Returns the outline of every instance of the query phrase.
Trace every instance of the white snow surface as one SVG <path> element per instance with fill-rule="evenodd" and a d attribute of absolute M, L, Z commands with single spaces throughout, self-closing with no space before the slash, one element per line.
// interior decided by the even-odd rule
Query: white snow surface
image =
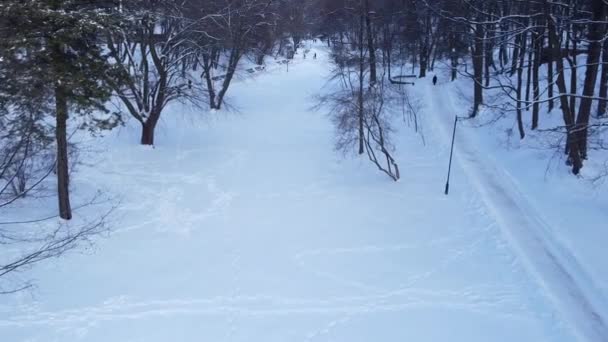
<path fill-rule="evenodd" d="M 94 249 L 34 268 L 31 273 L 40 286 L 34 290 L 0 297 L 0 341 L 90 341 L 94 342 L 227 341 L 303 342 L 412 341 L 606 341 L 605 260 L 589 266 L 579 243 L 566 244 L 572 234 L 544 219 L 549 209 L 536 205 L 538 199 L 560 201 L 545 195 L 534 199 L 508 171 L 518 165 L 492 159 L 473 137 L 475 130 L 465 125 L 458 135 L 450 196 L 443 195 L 453 115 L 462 111 L 449 85 L 433 86 L 421 79 L 412 89 L 424 105 L 420 117 L 426 144 L 407 126 L 398 131 L 395 141 L 402 179 L 393 183 L 363 158 L 344 156 L 333 150 L 333 128 L 326 114 L 311 111 L 313 95 L 323 91 L 329 66 L 325 48 L 316 44 L 305 61 L 299 55 L 289 68 L 274 66 L 256 78 L 237 81 L 231 89 L 231 101 L 240 111 L 208 113 L 178 105 L 165 112 L 154 149 L 137 146 L 139 128 L 132 123 L 102 139 L 90 142 L 103 151 L 86 156 L 96 161 L 74 173 L 73 190 L 87 194 L 98 188 L 121 198 L 112 220 L 113 231 L 109 238 L 97 240 Z"/>

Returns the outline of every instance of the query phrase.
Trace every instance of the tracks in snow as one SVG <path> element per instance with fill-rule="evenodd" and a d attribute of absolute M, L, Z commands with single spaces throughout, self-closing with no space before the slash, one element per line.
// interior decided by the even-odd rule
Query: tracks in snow
<path fill-rule="evenodd" d="M 42 312 L 34 310 L 8 319 L 0 320 L 0 328 L 15 327 L 51 326 L 59 328 L 66 326 L 76 327 L 82 324 L 97 324 L 105 321 L 124 320 L 135 320 L 154 316 L 165 317 L 180 315 L 223 316 L 231 330 L 226 332 L 227 339 L 236 331 L 234 323 L 237 317 L 255 317 L 309 315 L 337 315 L 341 318 L 327 322 L 327 326 L 333 326 L 347 321 L 356 316 L 374 314 L 384 312 L 395 312 L 406 311 L 413 308 L 427 308 L 432 307 L 442 309 L 450 308 L 497 316 L 506 319 L 527 319 L 527 313 L 523 311 L 507 313 L 495 309 L 513 298 L 513 294 L 509 288 L 499 289 L 490 297 L 479 296 L 479 289 L 471 288 L 464 291 L 441 291 L 407 287 L 402 289 L 374 295 L 348 296 L 323 299 L 309 298 L 295 298 L 266 295 L 247 295 L 225 296 L 210 298 L 193 298 L 137 301 L 125 296 L 108 299 L 100 305 L 52 312 Z"/>
<path fill-rule="evenodd" d="M 528 271 L 545 290 L 552 301 L 574 329 L 575 333 L 579 339 L 591 342 L 608 341 L 607 309 L 606 300 L 601 291 L 597 289 L 583 268 L 569 252 L 552 238 L 550 228 L 540 214 L 536 212 L 525 196 L 518 190 L 517 183 L 507 171 L 499 168 L 491 156 L 483 156 L 475 150 L 474 140 L 462 134 L 462 128 L 456 138 L 455 157 L 465 172 L 499 225 L 503 234 Z M 449 146 L 447 140 L 451 135 L 452 114 L 456 114 L 449 93 L 441 87 L 433 88 L 427 84 L 426 94 L 436 94 L 439 90 L 442 101 L 428 100 L 433 125 L 440 130 L 439 135 L 443 137 L 445 146 Z M 448 117 L 437 117 L 441 113 Z"/>

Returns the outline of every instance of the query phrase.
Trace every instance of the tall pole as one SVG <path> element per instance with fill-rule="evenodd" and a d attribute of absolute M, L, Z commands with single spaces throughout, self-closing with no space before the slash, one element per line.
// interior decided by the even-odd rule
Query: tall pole
<path fill-rule="evenodd" d="M 455 116 L 453 131 L 453 133 L 451 145 L 451 149 L 450 154 L 448 171 L 446 184 L 445 187 L 445 195 L 448 195 L 449 191 L 449 186 L 450 176 L 452 163 L 454 144 L 455 140 L 455 136 L 458 118 L 458 116 Z"/>

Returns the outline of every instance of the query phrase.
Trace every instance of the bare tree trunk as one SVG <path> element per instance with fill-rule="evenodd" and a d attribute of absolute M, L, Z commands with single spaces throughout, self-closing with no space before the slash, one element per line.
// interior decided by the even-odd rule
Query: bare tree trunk
<path fill-rule="evenodd" d="M 603 0 L 593 0 L 591 5 L 592 9 L 592 20 L 589 26 L 588 35 L 588 51 L 584 85 L 583 90 L 583 96 L 580 102 L 580 106 L 575 128 L 576 132 L 576 141 L 579 145 L 578 149 L 581 159 L 587 159 L 588 128 L 592 104 L 592 98 L 594 94 L 598 71 L 598 65 L 602 48 L 601 43 L 602 36 L 605 31 L 605 26 L 601 21 L 603 20 L 606 6 Z"/>
<path fill-rule="evenodd" d="M 563 118 L 567 131 L 567 139 L 570 141 L 574 132 L 574 118 L 569 106 L 568 99 L 569 99 L 565 80 L 563 59 L 561 55 L 558 55 L 556 59 L 557 77 L 557 86 L 560 93 L 560 106 L 563 114 Z M 559 53 L 561 50 L 560 41 L 557 34 L 554 20 L 551 14 L 548 0 L 544 0 L 544 12 L 547 22 L 547 26 L 551 50 Z M 568 150 L 569 160 L 573 166 L 573 173 L 578 174 L 582 165 L 576 143 Z"/>
<path fill-rule="evenodd" d="M 525 96 L 526 106 L 526 111 L 529 111 L 530 107 L 530 96 L 532 76 L 532 71 L 533 65 L 532 61 L 535 43 L 534 38 L 534 34 L 532 34 L 531 40 L 529 46 L 527 71 L 526 84 L 526 92 Z"/>
<path fill-rule="evenodd" d="M 507 46 L 508 42 L 506 38 L 503 38 L 500 44 L 499 51 L 499 61 L 501 69 L 501 72 L 503 72 L 506 64 L 508 63 L 508 53 Z M 509 30 L 501 25 L 501 34 L 502 36 L 502 32 L 507 32 L 505 31 Z"/>
<path fill-rule="evenodd" d="M 470 117 L 474 117 L 478 114 L 479 107 L 483 102 L 483 92 L 482 88 L 483 76 L 484 43 L 483 41 L 484 35 L 484 31 L 483 24 L 477 23 L 475 29 L 475 38 L 474 47 L 472 50 L 472 56 L 474 72 L 474 101 L 473 110 Z"/>
<path fill-rule="evenodd" d="M 554 106 L 553 95 L 554 97 L 554 88 L 553 61 L 553 57 L 556 57 L 554 56 L 549 56 L 549 59 L 547 63 L 547 81 L 548 85 L 547 96 L 549 100 L 548 101 L 548 111 L 550 112 L 553 110 Z"/>
<path fill-rule="evenodd" d="M 358 105 L 359 127 L 359 154 L 363 154 L 365 152 L 364 147 L 364 111 L 363 104 L 364 64 L 364 23 L 364 16 L 362 13 L 360 18 L 359 39 L 359 48 L 360 52 L 359 61 L 359 82 Z"/>
<path fill-rule="evenodd" d="M 420 67 L 419 78 L 423 78 L 426 77 L 426 72 L 428 65 L 428 55 L 426 42 L 424 42 L 423 45 L 420 50 Z"/>
<path fill-rule="evenodd" d="M 599 101 L 598 106 L 598 111 L 597 113 L 598 117 L 605 116 L 608 102 L 606 99 L 608 96 L 608 40 L 605 40 L 603 44 L 602 61 L 601 77 L 600 82 L 599 97 L 603 99 Z"/>
<path fill-rule="evenodd" d="M 517 118 L 518 130 L 520 135 L 520 139 L 525 139 L 525 134 L 522 116 L 522 93 L 523 73 L 527 40 L 526 34 L 524 31 L 520 40 L 521 44 L 521 51 L 519 55 L 520 57 L 519 64 L 517 68 L 517 78 L 516 99 L 517 103 L 516 104 Z"/>
<path fill-rule="evenodd" d="M 57 162 L 56 160 L 58 194 L 59 214 L 62 219 L 70 220 L 72 216 L 70 201 L 69 184 L 69 168 L 68 155 L 67 132 L 68 107 L 66 90 L 61 84 L 57 83 L 55 87 L 56 125 L 55 131 L 57 147 Z"/>
<path fill-rule="evenodd" d="M 231 52 L 228 64 L 227 72 L 222 84 L 222 87 L 219 92 L 217 97 L 216 104 L 216 109 L 221 109 L 222 104 L 231 82 L 235 74 L 239 60 L 240 60 L 242 52 L 239 47 L 234 47 Z"/>
<path fill-rule="evenodd" d="M 514 45 L 513 53 L 512 57 L 510 74 L 508 74 L 512 77 L 515 73 L 517 70 L 517 64 L 519 60 L 519 48 L 521 44 L 521 35 L 517 35 L 515 38 Z"/>
<path fill-rule="evenodd" d="M 369 54 L 370 74 L 370 79 L 369 81 L 372 86 L 376 84 L 377 80 L 376 59 L 375 47 L 373 37 L 371 18 L 370 17 L 369 0 L 365 0 L 365 16 L 367 36 L 367 41 Z"/>
<path fill-rule="evenodd" d="M 458 56 L 456 52 L 455 41 L 454 33 L 452 32 L 449 39 L 450 43 L 450 52 L 451 74 L 451 81 L 454 81 L 457 77 L 458 60 Z"/>
<path fill-rule="evenodd" d="M 532 77 L 533 97 L 532 126 L 532 130 L 534 130 L 538 127 L 539 121 L 539 113 L 540 107 L 539 103 L 540 99 L 539 77 L 540 61 L 542 51 L 543 41 L 543 34 L 541 33 L 539 34 L 534 34 L 534 55 Z"/>
<path fill-rule="evenodd" d="M 491 79 L 490 66 L 495 68 L 494 64 L 493 55 L 493 43 L 491 43 L 490 34 L 490 28 L 486 32 L 485 46 L 484 63 L 485 85 L 487 88 L 490 84 L 490 77 Z"/>
<path fill-rule="evenodd" d="M 451 57 L 451 81 L 452 81 L 456 80 L 457 76 L 458 64 L 458 57 L 453 53 Z"/>
<path fill-rule="evenodd" d="M 212 63 L 211 59 L 209 55 L 204 52 L 202 56 L 203 60 L 203 71 L 207 86 L 207 91 L 209 99 L 209 104 L 211 109 L 216 109 L 216 95 L 214 86 L 213 79 L 211 72 L 212 68 Z"/>
<path fill-rule="evenodd" d="M 155 129 L 157 121 L 155 120 L 149 120 L 144 123 L 142 123 L 142 127 L 141 142 L 142 145 L 150 145 L 150 146 L 154 145 L 155 133 Z"/>
<path fill-rule="evenodd" d="M 436 43 L 435 45 L 434 43 L 431 49 L 432 53 L 432 57 L 430 66 L 429 70 L 432 71 L 434 71 L 434 68 L 436 60 L 438 56 L 438 52 L 436 47 Z"/>
<path fill-rule="evenodd" d="M 574 26 L 572 29 L 572 36 L 573 34 L 572 41 L 573 44 L 572 49 L 571 56 L 569 60 L 571 64 L 570 90 L 570 94 L 572 94 L 570 98 L 570 110 L 573 116 L 576 117 L 576 102 L 577 98 L 576 96 L 578 79 L 577 70 L 578 39 L 575 32 L 574 33 Z"/>

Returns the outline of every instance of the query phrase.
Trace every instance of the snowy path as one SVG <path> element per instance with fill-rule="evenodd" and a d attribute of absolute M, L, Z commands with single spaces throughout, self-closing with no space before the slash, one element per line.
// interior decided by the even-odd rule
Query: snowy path
<path fill-rule="evenodd" d="M 108 150 L 94 166 L 81 169 L 74 183 L 74 188 L 100 186 L 123 195 L 114 234 L 86 255 L 72 255 L 61 262 L 34 270 L 41 287 L 34 295 L 24 293 L 0 298 L 0 336 L 3 341 L 87 341 L 146 342 L 185 341 L 343 342 L 374 341 L 506 341 L 574 341 L 575 337 L 555 309 L 547 290 L 528 277 L 528 268 L 503 237 L 503 217 L 478 194 L 466 175 L 466 163 L 454 169 L 455 184 L 449 197 L 442 195 L 447 148 L 442 134 L 431 131 L 430 115 L 422 118 L 427 134 L 427 146 L 407 128 L 398 135 L 398 156 L 403 177 L 399 183 L 390 182 L 364 160 L 342 157 L 333 151 L 332 126 L 325 115 L 310 112 L 311 95 L 323 88 L 328 56 L 319 50 L 319 60 L 300 60 L 290 67 L 289 73 L 276 69 L 254 80 L 241 81 L 232 89 L 239 114 L 226 114 L 209 123 L 195 118 L 184 124 L 185 108 L 173 108 L 160 128 L 158 146 L 153 150 L 134 145 L 138 131 L 126 129 L 108 140 Z"/>
<path fill-rule="evenodd" d="M 517 181 L 505 170 L 498 168 L 490 155 L 482 155 L 475 147 L 474 138 L 466 128 L 461 127 L 456 146 L 456 158 L 481 195 L 484 203 L 491 211 L 511 245 L 524 263 L 526 268 L 547 291 L 556 305 L 573 326 L 581 339 L 589 341 L 608 341 L 608 327 L 606 323 L 608 305 L 603 295 L 573 256 L 553 239 L 547 223 L 518 189 Z M 452 129 L 449 125 L 451 117 L 457 113 L 450 94 L 443 86 L 434 87 L 427 83 L 425 91 L 427 95 L 439 96 L 442 101 L 428 101 L 430 112 L 436 113 L 434 124 L 441 129 L 444 137 L 449 137 Z M 466 122 L 459 125 L 466 127 Z"/>

